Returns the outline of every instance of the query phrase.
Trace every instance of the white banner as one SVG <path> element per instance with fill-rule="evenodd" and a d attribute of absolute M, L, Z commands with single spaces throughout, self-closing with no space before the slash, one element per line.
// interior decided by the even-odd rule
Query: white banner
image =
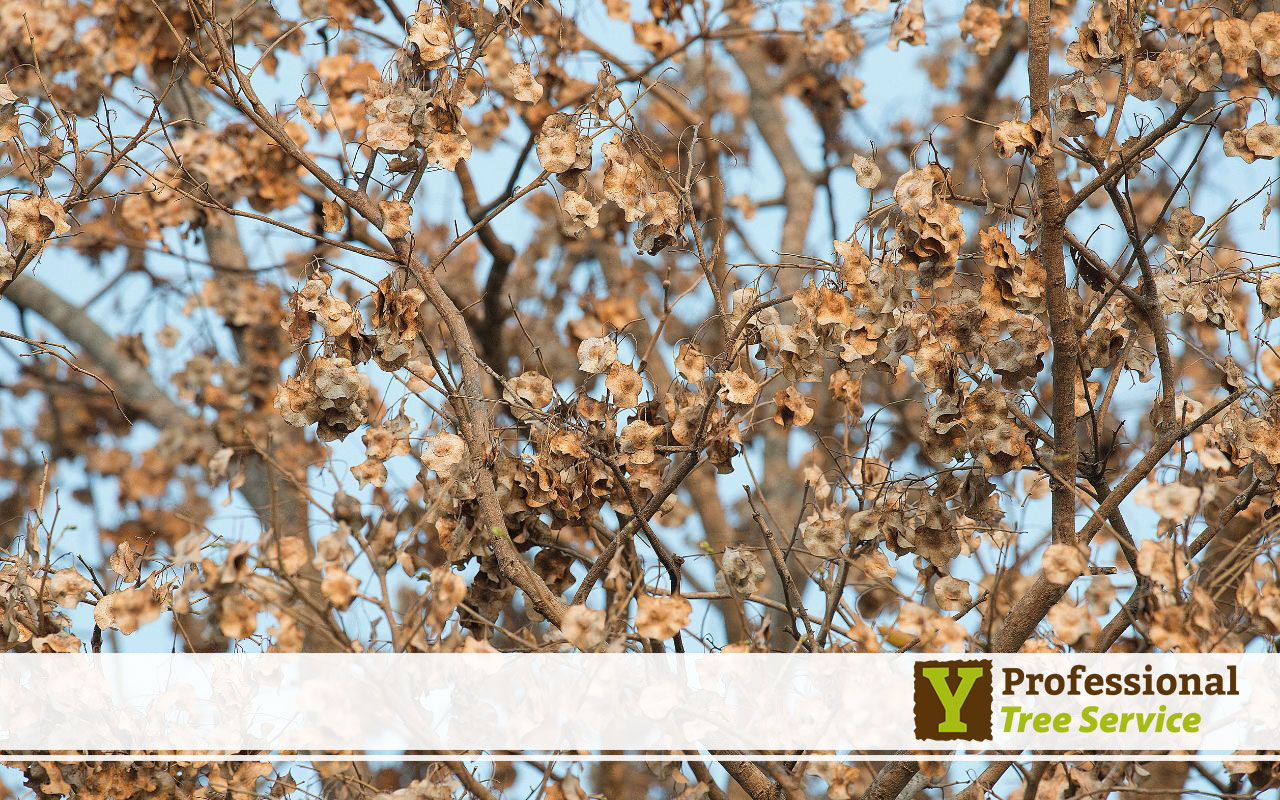
<path fill-rule="evenodd" d="M 0 751 L 110 750 L 196 751 L 207 750 L 516 750 L 546 752 L 561 750 L 723 750 L 950 751 L 1014 749 L 1100 751 L 1179 750 L 1222 753 L 1280 747 L 1280 655 L 852 655 L 626 654 L 344 655 L 142 655 L 0 655 Z"/>

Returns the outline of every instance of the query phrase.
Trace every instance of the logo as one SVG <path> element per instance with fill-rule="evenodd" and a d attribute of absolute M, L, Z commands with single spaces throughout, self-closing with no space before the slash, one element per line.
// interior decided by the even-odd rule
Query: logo
<path fill-rule="evenodd" d="M 915 738 L 923 740 L 990 740 L 992 736 L 992 703 L 993 695 L 992 664 L 990 660 L 920 661 L 914 664 L 914 704 Z"/>

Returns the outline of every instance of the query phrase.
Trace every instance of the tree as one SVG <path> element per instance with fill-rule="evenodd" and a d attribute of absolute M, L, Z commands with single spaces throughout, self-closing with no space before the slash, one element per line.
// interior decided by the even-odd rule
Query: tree
<path fill-rule="evenodd" d="M 0 636 L 11 651 L 117 650 L 164 627 L 186 651 L 876 651 L 1242 651 L 1280 633 L 1272 514 L 1280 452 L 1280 355 L 1268 342 L 1280 297 L 1270 222 L 1279 134 L 1265 101 L 1280 88 L 1280 5 L 1262 1 L 972 0 L 966 4 L 854 0 L 789 7 L 744 0 L 585 4 L 306 0 L 296 8 L 230 1 L 55 2 L 6 7 L 0 121 L 9 166 L 0 282 L 9 355 L 0 522 Z M 577 776 L 547 765 L 551 794 L 894 798 L 960 779 L 969 798 L 1001 781 L 1026 795 L 1182 791 L 1186 764 L 993 763 L 973 780 L 930 761 L 753 764 L 725 756 L 718 771 L 676 757 L 656 771 L 603 763 Z M 38 796 L 123 792 L 292 791 L 290 774 L 258 764 L 19 764 Z M 413 796 L 492 795 L 519 777 L 504 766 L 482 780 L 458 761 L 369 773 L 351 765 L 315 764 L 327 792 L 354 796 L 399 788 Z M 1198 777 L 1227 794 L 1280 784 L 1270 768 L 1236 763 Z M 905 106 L 888 100 L 903 85 L 925 99 Z"/>

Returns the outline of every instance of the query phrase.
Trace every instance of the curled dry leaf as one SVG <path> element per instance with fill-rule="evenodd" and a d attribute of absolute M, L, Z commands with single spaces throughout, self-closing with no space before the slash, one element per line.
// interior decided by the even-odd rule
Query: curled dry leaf
<path fill-rule="evenodd" d="M 859 569 L 870 578 L 877 580 L 891 580 L 897 575 L 897 570 L 889 561 L 887 557 L 883 552 L 876 550 L 870 554 L 859 557 L 856 561 Z"/>
<path fill-rule="evenodd" d="M 461 463 L 466 453 L 466 446 L 464 440 L 455 434 L 447 432 L 442 432 L 426 439 L 421 459 L 426 468 L 442 474 L 450 473 L 457 465 Z"/>
<path fill-rule="evenodd" d="M 464 579 L 447 566 L 440 566 L 431 571 L 431 587 L 432 593 L 427 615 L 427 622 L 436 632 L 442 632 L 446 621 L 454 612 L 465 598 L 467 588 Z"/>
<path fill-rule="evenodd" d="M 388 476 L 387 469 L 384 463 L 376 459 L 367 458 L 362 462 L 349 470 L 360 486 L 372 486 L 382 489 Z"/>
<path fill-rule="evenodd" d="M 1250 23 L 1250 38 L 1257 49 L 1262 73 L 1269 77 L 1280 76 L 1280 12 L 1270 11 L 1262 11 L 1254 16 Z"/>
<path fill-rule="evenodd" d="M 871 158 L 860 155 L 855 155 L 852 160 L 852 167 L 854 171 L 856 183 L 862 188 L 870 190 L 875 188 L 880 184 L 882 179 L 881 170 Z"/>
<path fill-rule="evenodd" d="M 979 0 L 971 0 L 966 6 L 958 26 L 961 33 L 970 42 L 975 53 L 980 56 L 988 55 L 998 42 L 1003 29 L 1001 15 L 997 9 Z"/>
<path fill-rule="evenodd" d="M 423 65 L 429 69 L 437 69 L 443 66 L 452 49 L 452 39 L 453 33 L 444 17 L 433 14 L 429 5 L 423 4 L 419 8 L 408 34 L 408 42 L 412 45 Z"/>
<path fill-rule="evenodd" d="M 659 59 L 665 58 L 676 50 L 679 43 L 675 36 L 656 20 L 649 20 L 642 22 L 632 22 L 633 35 L 636 43 L 648 50 L 653 57 Z"/>
<path fill-rule="evenodd" d="M 935 599 L 942 610 L 957 612 L 964 610 L 972 600 L 969 582 L 949 576 L 943 576 L 935 582 L 933 590 Z"/>
<path fill-rule="evenodd" d="M 758 556 L 753 552 L 741 547 L 728 547 L 723 553 L 720 563 L 721 568 L 717 576 L 717 587 L 723 591 L 727 589 L 739 595 L 750 595 L 756 593 L 765 580 L 766 570 Z"/>
<path fill-rule="evenodd" d="M 412 230 L 412 224 L 411 219 L 412 209 L 409 203 L 402 201 L 385 201 L 378 203 L 383 215 L 382 231 L 389 239 L 397 239 L 408 235 Z"/>
<path fill-rule="evenodd" d="M 1116 599 L 1116 589 L 1109 577 L 1103 574 L 1093 576 L 1085 593 L 1085 597 L 1092 612 L 1097 615 L 1106 614 Z"/>
<path fill-rule="evenodd" d="M 691 383 L 696 383 L 704 378 L 708 361 L 696 344 L 687 341 L 680 348 L 675 361 L 676 368 L 684 379 Z"/>
<path fill-rule="evenodd" d="M 458 162 L 470 158 L 472 151 L 472 144 L 464 130 L 459 129 L 457 132 L 437 131 L 432 137 L 426 151 L 427 162 L 434 166 L 440 166 L 450 171 L 456 171 Z"/>
<path fill-rule="evenodd" d="M 341 208 L 337 202 L 332 200 L 325 200 L 322 204 L 322 222 L 323 230 L 327 233 L 332 233 L 340 231 L 345 227 L 346 220 Z"/>
<path fill-rule="evenodd" d="M 172 325 L 165 325 L 156 333 L 156 340 L 159 345 L 164 348 L 172 348 L 176 346 L 181 339 L 181 333 L 177 328 Z"/>
<path fill-rule="evenodd" d="M 360 581 L 341 567 L 334 564 L 325 567 L 321 584 L 321 591 L 328 602 L 335 608 L 339 610 L 344 610 L 349 607 L 359 590 Z"/>
<path fill-rule="evenodd" d="M 1037 112 L 1028 123 L 1015 120 L 1007 120 L 999 123 L 993 136 L 993 150 L 1000 158 L 1011 158 L 1018 154 L 1046 157 L 1051 153 L 1051 139 L 1048 121 L 1043 112 Z"/>
<path fill-rule="evenodd" d="M 1213 25 L 1214 36 L 1221 50 L 1224 69 L 1243 77 L 1247 75 L 1247 69 L 1252 56 L 1258 50 L 1253 40 L 1249 22 L 1244 19 L 1228 18 L 1214 20 Z"/>
<path fill-rule="evenodd" d="M 1186 520 L 1198 511 L 1201 488 L 1176 483 L 1164 484 L 1148 482 L 1133 492 L 1134 502 L 1152 509 L 1164 520 L 1179 522 Z"/>
<path fill-rule="evenodd" d="M 931 609 L 916 603 L 905 603 L 900 611 L 896 624 L 896 629 L 890 637 L 890 642 L 898 646 L 904 646 L 914 638 L 919 638 L 919 647 L 926 650 L 954 651 L 963 649 L 968 633 L 960 623 L 938 614 Z"/>
<path fill-rule="evenodd" d="M 1096 624 L 1087 606 L 1076 606 L 1064 598 L 1052 607 L 1048 613 L 1047 618 L 1055 633 L 1063 642 L 1069 645 L 1073 645 L 1091 632 L 1091 627 Z"/>
<path fill-rule="evenodd" d="M 590 139 L 579 135 L 577 122 L 571 117 L 562 113 L 556 113 L 549 116 L 544 122 L 537 137 L 535 149 L 539 162 L 546 171 L 553 173 L 562 173 L 572 169 L 585 169 L 590 166 L 591 152 Z"/>
<path fill-rule="evenodd" d="M 574 190 L 567 190 L 564 195 L 562 205 L 565 216 L 562 228 L 566 234 L 575 238 L 582 238 L 587 230 L 596 228 L 599 221 L 599 208 L 590 202 L 585 196 Z"/>
<path fill-rule="evenodd" d="M 888 48 L 895 52 L 901 43 L 917 46 L 927 44 L 927 35 L 925 30 L 926 20 L 923 0 L 909 0 L 900 4 L 891 26 Z"/>
<path fill-rule="evenodd" d="M 140 573 L 141 561 L 139 555 L 128 541 L 120 543 L 108 561 L 108 567 L 126 583 L 132 583 L 138 580 Z"/>
<path fill-rule="evenodd" d="M 306 542 L 299 536 L 284 536 L 274 540 L 265 550 L 265 557 L 268 566 L 278 570 L 289 576 L 298 574 L 306 564 L 308 559 Z"/>
<path fill-rule="evenodd" d="M 605 612 L 593 610 L 581 605 L 572 605 L 565 613 L 560 628 L 566 639 L 578 649 L 584 651 L 591 651 L 604 641 L 606 618 Z"/>
<path fill-rule="evenodd" d="M 628 463 L 636 466 L 640 466 L 653 463 L 656 458 L 655 445 L 664 432 L 664 427 L 652 425 L 642 420 L 635 420 L 623 427 L 619 435 L 619 444 L 622 454 L 627 457 Z"/>
<path fill-rule="evenodd" d="M 99 628 L 117 630 L 126 635 L 134 632 L 140 627 L 159 618 L 163 607 L 151 585 L 144 584 L 140 586 L 109 593 L 99 600 L 94 611 L 94 619 Z"/>
<path fill-rule="evenodd" d="M 720 381 L 721 385 L 719 392 L 722 399 L 735 405 L 748 406 L 753 404 L 761 387 L 745 373 L 741 370 L 736 369 L 731 371 L 717 373 L 716 378 Z"/>
<path fill-rule="evenodd" d="M 41 637 L 33 637 L 31 641 L 32 651 L 36 653 L 80 653 L 83 647 L 81 640 L 73 634 L 64 631 Z"/>
<path fill-rule="evenodd" d="M 304 96 L 299 96 L 295 103 L 300 115 L 311 127 L 320 128 L 322 120 L 320 115 L 312 103 Z"/>
<path fill-rule="evenodd" d="M 6 223 L 8 231 L 18 242 L 33 246 L 39 246 L 52 237 L 67 234 L 71 229 L 62 206 L 52 198 L 47 196 L 27 196 L 15 198 L 9 201 Z"/>
<path fill-rule="evenodd" d="M 222 480 L 226 478 L 229 464 L 234 452 L 233 448 L 222 448 L 209 459 L 207 470 L 211 478 L 215 480 Z"/>
<path fill-rule="evenodd" d="M 816 405 L 815 401 L 800 391 L 797 387 L 791 386 L 778 391 L 774 394 L 775 411 L 773 417 L 774 422 L 785 428 L 808 425 L 812 421 L 815 411 Z"/>
<path fill-rule="evenodd" d="M 904 215 L 917 216 L 925 209 L 938 202 L 938 193 L 943 177 L 940 169 L 933 164 L 927 167 L 909 170 L 901 175 L 895 184 L 893 192 L 894 199 Z"/>
<path fill-rule="evenodd" d="M 1062 543 L 1048 545 L 1042 557 L 1041 568 L 1047 581 L 1065 586 L 1071 583 L 1086 571 L 1088 566 L 1087 552 L 1082 548 L 1074 545 Z"/>
<path fill-rule="evenodd" d="M 422 392 L 429 389 L 432 381 L 436 376 L 436 370 L 431 364 L 411 358 L 404 366 L 405 371 L 409 373 L 408 388 L 414 392 Z"/>
<path fill-rule="evenodd" d="M 274 640 L 268 652 L 283 653 L 299 653 L 303 652 L 305 641 L 302 630 L 291 616 L 285 615 L 280 621 L 279 625 L 268 628 L 267 632 Z"/>
<path fill-rule="evenodd" d="M 522 63 L 516 65 L 513 69 L 510 76 L 514 91 L 514 95 L 517 100 L 526 103 L 537 103 L 543 96 L 543 87 L 534 77 L 528 65 Z"/>
<path fill-rule="evenodd" d="M 536 409 L 543 409 L 552 403 L 555 397 L 553 384 L 550 379 L 540 373 L 528 371 L 509 381 L 504 390 L 504 399 L 516 406 L 524 405 Z"/>
<path fill-rule="evenodd" d="M 219 628 L 223 635 L 231 639 L 244 639 L 254 635 L 257 625 L 257 617 L 261 607 L 253 598 L 243 593 L 236 593 L 225 596 L 220 603 L 218 616 Z"/>
<path fill-rule="evenodd" d="M 832 509 L 811 513 L 801 524 L 799 531 L 801 539 L 806 549 L 811 553 L 822 558 L 834 558 L 842 551 L 849 537 L 840 514 Z"/>
<path fill-rule="evenodd" d="M 1037 500 L 1045 498 L 1049 495 L 1049 483 L 1047 475 L 1040 473 L 1023 473 L 1021 480 L 1022 489 L 1026 496 L 1030 500 Z"/>
<path fill-rule="evenodd" d="M 1193 213 L 1189 208 L 1181 207 L 1175 209 L 1171 212 L 1167 221 L 1162 227 L 1162 232 L 1169 241 L 1171 246 L 1178 251 L 1187 251 L 1197 242 L 1196 235 L 1204 226 L 1206 221 L 1204 217 Z"/>
<path fill-rule="evenodd" d="M 1259 299 L 1264 320 L 1269 320 L 1280 317 L 1280 275 L 1273 275 L 1262 279 L 1257 285 L 1256 291 Z"/>
<path fill-rule="evenodd" d="M 59 607 L 69 609 L 76 607 L 88 594 L 93 588 L 92 582 L 73 568 L 65 568 L 56 571 L 51 575 L 47 583 L 47 591 Z M 120 546 L 127 547 L 127 543 Z"/>
<path fill-rule="evenodd" d="M 609 369 L 605 383 L 606 387 L 613 397 L 614 404 L 621 408 L 635 408 L 644 385 L 641 375 L 630 365 L 620 362 L 615 362 Z"/>
<path fill-rule="evenodd" d="M 580 370 L 593 374 L 605 373 L 616 362 L 617 354 L 617 347 L 610 339 L 599 337 L 585 339 L 577 348 L 577 358 Z"/>
<path fill-rule="evenodd" d="M 635 622 L 637 632 L 641 637 L 663 640 L 671 638 L 688 625 L 692 608 L 690 602 L 681 595 L 664 596 L 658 597 L 641 593 L 637 599 L 637 611 Z"/>
<path fill-rule="evenodd" d="M 1172 591 L 1181 585 L 1189 576 L 1190 572 L 1185 550 L 1171 540 L 1166 539 L 1158 541 L 1144 540 L 1138 548 L 1137 569 L 1139 573 L 1146 576 L 1167 590 Z"/>

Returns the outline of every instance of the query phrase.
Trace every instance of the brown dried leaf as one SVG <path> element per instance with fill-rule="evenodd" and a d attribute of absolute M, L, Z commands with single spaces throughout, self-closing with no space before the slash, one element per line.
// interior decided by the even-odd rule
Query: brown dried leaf
<path fill-rule="evenodd" d="M 333 607 L 339 610 L 344 610 L 349 607 L 358 592 L 360 583 L 358 579 L 336 564 L 330 564 L 325 567 L 321 584 L 321 590 L 324 596 Z"/>
<path fill-rule="evenodd" d="M 563 617 L 560 629 L 568 641 L 581 651 L 591 651 L 604 641 L 606 616 L 605 612 L 593 610 L 581 605 L 574 605 L 569 607 Z"/>
<path fill-rule="evenodd" d="M 412 208 L 409 203 L 402 201 L 388 201 L 384 200 L 378 203 L 384 217 L 382 228 L 383 233 L 390 239 L 397 239 L 408 235 L 412 230 L 412 224 L 411 220 Z"/>
<path fill-rule="evenodd" d="M 1048 546 L 1042 557 L 1041 568 L 1047 581 L 1057 584 L 1068 585 L 1085 572 L 1088 566 L 1087 552 L 1081 547 L 1064 543 L 1056 543 Z"/>
<path fill-rule="evenodd" d="M 957 612 L 964 610 L 971 601 L 971 592 L 969 582 L 949 576 L 943 576 L 936 581 L 933 589 L 935 599 L 942 610 Z"/>
<path fill-rule="evenodd" d="M 341 231 L 346 224 L 346 220 L 341 207 L 336 201 L 330 200 L 325 200 L 322 205 L 322 222 L 323 230 L 327 233 L 332 233 Z"/>
<path fill-rule="evenodd" d="M 661 640 L 672 638 L 689 623 L 692 606 L 688 600 L 679 595 L 657 597 L 642 593 L 637 599 L 637 611 L 635 622 L 637 633 L 643 637 Z"/>

